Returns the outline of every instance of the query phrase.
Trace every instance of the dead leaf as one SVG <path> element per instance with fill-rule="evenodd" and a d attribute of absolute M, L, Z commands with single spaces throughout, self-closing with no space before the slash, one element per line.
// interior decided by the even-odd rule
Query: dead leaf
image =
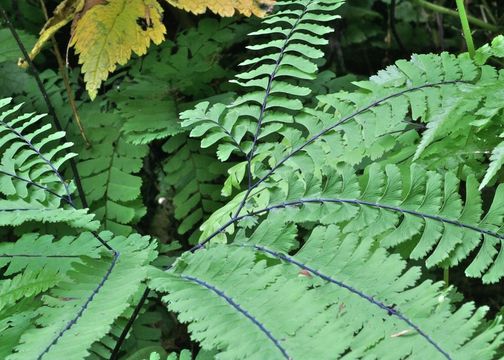
<path fill-rule="evenodd" d="M 399 337 L 407 335 L 413 331 L 411 329 L 407 329 L 402 331 L 401 331 L 397 333 L 391 335 L 390 337 L 392 338 Z"/>
<path fill-rule="evenodd" d="M 237 12 L 238 12 L 246 16 L 256 15 L 262 17 L 269 11 L 270 11 L 275 3 L 275 0 L 165 0 L 170 4 L 183 10 L 197 14 L 201 14 L 206 12 L 207 8 L 211 11 L 221 16 L 227 17 L 232 16 Z"/>
<path fill-rule="evenodd" d="M 109 73 L 115 70 L 118 64 L 123 66 L 129 60 L 133 52 L 139 55 L 145 54 L 151 42 L 158 44 L 163 41 L 166 30 L 161 21 L 162 9 L 155 0 L 110 0 L 106 3 L 95 5 L 87 11 L 77 23 L 70 45 L 75 47 L 75 51 L 79 56 L 79 62 L 82 66 L 82 71 L 88 92 L 91 98 L 94 99 L 102 82 L 107 79 Z M 150 23 L 144 27 L 136 22 L 140 19 L 145 19 L 149 11 Z"/>
<path fill-rule="evenodd" d="M 75 16 L 78 13 L 85 7 L 85 0 L 65 0 L 56 7 L 53 13 L 53 15 L 45 24 L 39 34 L 40 34 L 39 38 L 31 51 L 29 55 L 30 59 L 32 60 L 38 55 L 45 44 L 58 30 L 70 22 Z M 17 65 L 25 69 L 28 65 L 26 59 L 20 58 Z"/>

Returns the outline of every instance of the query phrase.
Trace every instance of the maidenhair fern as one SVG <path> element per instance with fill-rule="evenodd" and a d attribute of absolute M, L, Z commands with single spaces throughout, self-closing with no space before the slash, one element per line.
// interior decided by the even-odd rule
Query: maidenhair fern
<path fill-rule="evenodd" d="M 155 245 L 146 237 L 132 235 L 128 238 L 107 233 L 85 232 L 78 235 L 67 235 L 56 241 L 54 236 L 33 233 L 25 234 L 15 242 L 3 242 L 0 246 L 0 267 L 2 271 L 2 280 L 0 284 L 0 354 L 7 359 L 23 359 L 62 358 L 71 353 L 78 358 L 86 357 L 91 346 L 109 332 L 113 323 L 131 304 L 134 295 L 141 291 L 147 272 L 147 265 L 156 258 Z M 72 144 L 65 141 L 65 132 L 53 132 L 50 125 L 40 123 L 43 117 L 30 114 L 16 116 L 19 106 L 1 113 L 0 121 L 2 136 L 1 146 L 2 156 L 1 180 L 2 204 L 1 213 L 2 225 L 18 226 L 24 223 L 45 222 L 64 224 L 80 229 L 95 230 L 99 225 L 87 211 L 77 209 L 77 203 L 73 196 L 74 184 L 66 180 L 60 169 L 74 154 L 66 151 Z M 0 100 L 2 106 L 8 105 L 11 99 Z M 78 333 L 80 341 L 73 341 Z"/>
<path fill-rule="evenodd" d="M 395 248 L 415 259 L 427 258 L 426 266 L 454 266 L 464 259 L 479 245 L 478 253 L 466 271 L 469 276 L 483 276 L 484 282 L 496 282 L 503 276 L 501 249 L 502 193 L 498 189 L 492 206 L 483 214 L 477 181 L 471 176 L 466 177 L 465 204 L 459 194 L 459 173 L 427 171 L 418 159 L 436 136 L 428 130 L 413 152 L 401 148 L 412 126 L 425 121 L 434 130 L 441 114 L 455 108 L 454 101 L 497 80 L 491 67 L 473 62 L 466 54 L 456 57 L 448 54 L 416 56 L 410 61 L 401 61 L 366 82 L 358 82 L 361 91 L 323 95 L 317 108 L 307 109 L 296 97 L 307 96 L 311 91 L 301 82 L 311 79 L 316 68 L 309 58 L 319 56 L 314 46 L 325 43 L 318 36 L 330 31 L 317 22 L 335 18 L 325 13 L 337 8 L 333 1 L 281 2 L 281 10 L 264 22 L 285 27 L 271 27 L 254 34 L 280 35 L 278 40 L 250 47 L 256 50 L 277 50 L 244 63 L 258 67 L 236 77 L 248 93 L 229 105 L 203 103 L 182 114 L 183 126 L 192 128 L 191 135 L 202 137 L 202 147 L 218 144 L 217 156 L 224 162 L 233 154 L 241 154 L 247 159 L 230 169 L 223 193 L 230 194 L 232 187 L 239 189 L 244 178 L 246 189 L 208 219 L 202 228 L 201 243 L 179 259 L 171 270 L 152 272 L 151 287 L 168 294 L 163 298 L 170 309 L 179 313 L 181 321 L 190 323 L 189 330 L 204 349 L 219 349 L 219 358 L 295 358 L 360 357 L 370 353 L 378 358 L 493 358 L 502 341 L 500 318 L 485 327 L 481 321 L 485 310 L 466 303 L 458 310 L 448 303 L 449 292 L 443 293 L 440 285 L 426 282 L 415 285 L 420 274 L 413 267 L 403 273 L 400 258 L 387 253 L 379 247 Z M 452 122 L 475 108 L 465 104 L 449 116 Z M 301 41 L 304 51 L 295 48 Z M 334 334 L 343 334 L 334 342 Z"/>
<path fill-rule="evenodd" d="M 144 145 L 138 145 L 127 143 L 123 131 L 111 132 L 110 127 L 119 127 L 124 123 L 117 113 L 102 111 L 94 104 L 82 107 L 81 114 L 87 120 L 85 124 L 91 146 L 87 147 L 83 146 L 78 164 L 83 186 L 91 209 L 102 222 L 103 228 L 117 234 L 126 235 L 132 232 L 131 224 L 137 223 L 145 213 L 145 208 L 140 197 L 141 193 L 142 179 L 138 175 L 143 165 L 143 160 L 148 152 L 148 147 Z"/>
<path fill-rule="evenodd" d="M 256 359 L 335 358 L 346 356 L 356 358 L 368 353 L 378 358 L 418 358 L 491 359 L 499 343 L 497 336 L 502 329 L 497 323 L 488 326 L 480 336 L 473 336 L 486 310 L 482 308 L 475 311 L 473 304 L 467 304 L 454 313 L 442 285 L 425 282 L 414 286 L 420 275 L 419 269 L 412 268 L 403 273 L 405 263 L 396 255 L 390 255 L 380 249 L 372 250 L 373 240 L 356 232 L 345 235 L 335 225 L 316 227 L 300 251 L 291 256 L 276 249 L 292 247 L 292 236 L 286 237 L 284 232 L 294 230 L 286 226 L 282 215 L 272 214 L 250 237 L 240 236 L 235 239 L 235 246 L 220 245 L 183 256 L 169 273 L 163 273 L 158 270 L 152 274 L 151 286 L 160 291 L 170 292 L 163 298 L 170 309 L 177 312 L 181 321 L 191 322 L 189 328 L 194 339 L 200 342 L 205 349 L 222 348 L 219 357 Z M 277 228 L 285 231 L 279 235 Z"/>
<path fill-rule="evenodd" d="M 224 177 L 229 165 L 214 158 L 211 150 L 201 149 L 198 142 L 192 139 L 187 139 L 186 134 L 179 134 L 172 137 L 164 144 L 163 149 L 170 155 L 165 163 L 161 174 L 162 184 L 166 187 L 172 187 L 176 190 L 173 198 L 175 219 L 179 220 L 178 233 L 183 234 L 189 231 L 215 211 L 223 204 L 223 198 L 220 193 L 221 188 L 216 181 Z M 169 190 L 162 190 L 162 193 Z"/>
<path fill-rule="evenodd" d="M 59 142 L 65 133 L 51 131 L 51 125 L 40 125 L 41 116 L 37 116 L 33 114 L 18 114 L 19 105 L 5 111 L 4 108 L 10 103 L 11 99 L 0 100 L 0 110 L 4 110 L 0 115 L 0 150 L 3 154 L 0 166 L 0 191 L 3 195 L 0 201 L 0 225 L 7 225 L 16 226 L 28 221 L 53 222 L 65 222 L 74 227 L 92 229 L 96 229 L 98 224 L 92 221 L 94 215 L 88 215 L 86 211 L 76 209 L 72 195 L 74 188 L 72 184 L 63 179 L 60 169 L 66 160 L 76 155 L 65 151 L 73 144 L 66 142 Z"/>
<path fill-rule="evenodd" d="M 99 259 L 83 258 L 81 264 L 75 264 L 73 270 L 68 273 L 69 279 L 61 282 L 43 298 L 43 306 L 38 309 L 37 313 L 39 317 L 35 322 L 34 327 L 29 329 L 21 336 L 20 344 L 15 348 L 16 352 L 7 359 L 22 359 L 42 357 L 47 353 L 47 358 L 62 358 L 69 354 L 78 358 L 84 358 L 88 353 L 87 349 L 104 334 L 108 332 L 113 321 L 128 307 L 132 295 L 138 290 L 145 275 L 146 268 L 145 264 L 152 260 L 153 252 L 152 246 L 148 246 L 148 239 L 136 235 L 127 239 L 120 237 L 110 239 L 110 235 L 103 233 L 102 238 L 106 239 L 109 245 L 122 252 L 122 256 L 118 258 L 109 256 Z M 79 333 L 79 342 L 74 340 Z M 101 288 L 96 288 L 97 284 L 102 284 Z"/>
<path fill-rule="evenodd" d="M 224 209 L 215 214 L 205 227 L 203 238 L 236 217 L 236 202 L 242 202 L 238 207 L 256 211 L 265 208 L 314 202 L 353 205 L 396 214 L 369 231 L 383 234 L 383 245 L 390 247 L 410 240 L 420 233 L 425 237 L 415 239 L 419 244 L 411 253 L 412 258 L 422 258 L 429 255 L 426 265 L 456 265 L 480 244 L 478 254 L 466 271 L 469 276 L 484 276 L 484 282 L 497 282 L 504 274 L 501 262 L 504 255 L 499 230 L 503 219 L 501 190 L 496 192 L 494 204 L 486 214 L 482 213 L 474 178 L 466 175 L 467 191 L 466 209 L 462 208 L 456 176 L 447 172 L 443 174 L 427 173 L 420 167 L 415 167 L 411 180 L 405 179 L 406 188 L 401 187 L 399 172 L 408 172 L 407 163 L 424 164 L 419 158 L 435 136 L 432 132 L 439 128 L 439 114 L 456 109 L 449 117 L 448 128 L 452 129 L 457 120 L 468 121 L 465 115 L 478 109 L 480 113 L 493 113 L 489 110 L 495 102 L 481 100 L 476 93 L 501 81 L 489 65 L 478 66 L 465 54 L 458 57 L 443 54 L 437 55 L 415 56 L 411 62 L 401 61 L 368 81 L 356 83 L 364 90 L 353 93 L 344 92 L 321 96 L 319 107 L 296 116 L 294 125 L 285 125 L 279 132 L 283 138 L 279 145 L 265 144 L 266 155 L 247 160 L 257 164 L 252 167 L 248 190 Z M 371 200 L 361 201 L 358 180 L 351 181 L 352 170 L 344 176 L 343 189 L 332 174 L 346 163 L 366 172 L 366 163 L 371 160 L 384 164 L 403 162 L 402 169 L 394 171 L 389 183 L 394 185 L 395 189 L 391 188 L 383 176 L 370 175 L 370 183 L 361 191 L 371 193 Z M 215 105 L 208 112 L 201 107 L 184 113 L 184 117 L 191 117 L 198 121 L 186 121 L 185 125 L 194 126 L 193 135 L 197 134 L 204 118 L 225 118 L 221 113 L 214 114 L 219 105 Z M 402 147 L 406 140 L 413 141 L 408 125 L 416 119 L 428 123 L 424 136 L 411 151 Z M 333 221 L 353 222 L 363 227 L 373 223 L 373 217 L 363 217 L 360 212 L 348 213 L 338 220 L 338 216 L 330 212 Z M 453 99 L 472 98 L 461 106 L 450 105 Z M 274 195 L 262 191 L 272 187 L 282 189 Z M 228 180 L 239 184 L 240 177 L 233 172 Z M 430 154 L 428 159 L 435 164 L 432 158 L 444 156 L 444 153 Z M 215 136 L 204 133 L 204 141 L 214 141 Z M 237 131 L 240 126 L 231 126 L 227 132 Z M 239 163 L 241 171 L 242 178 L 246 163 Z M 439 69 L 439 72 L 427 72 L 427 68 Z M 320 189 L 337 196 L 326 196 Z M 228 116 L 233 110 L 222 109 Z M 429 251 L 437 244 L 434 253 Z M 496 166 L 493 162 L 490 171 Z"/>
<path fill-rule="evenodd" d="M 265 41 L 248 47 L 259 55 L 241 63 L 247 69 L 232 81 L 240 94 L 216 96 L 212 76 L 179 85 L 165 83 L 160 97 L 148 99 L 154 109 L 139 111 L 147 86 L 162 86 L 154 74 L 131 68 L 113 90 L 93 104 L 79 104 L 91 142 L 80 153 L 73 183 L 65 180 L 63 168 L 74 156 L 63 132 L 54 132 L 36 115 L 16 115 L 17 107 L 1 115 L 0 225 L 22 225 L 40 232 L 6 231 L 9 240 L 0 244 L 0 357 L 7 359 L 116 358 L 132 323 L 143 311 L 149 325 L 155 320 L 142 305 L 156 293 L 201 346 L 197 359 L 333 359 L 337 358 L 418 359 L 493 359 L 503 357 L 504 329 L 501 315 L 487 321 L 488 308 L 461 302 L 453 285 L 426 279 L 423 266 L 431 269 L 464 266 L 465 275 L 486 283 L 500 282 L 504 275 L 503 186 L 490 187 L 502 165 L 502 140 L 488 137 L 488 132 L 502 133 L 501 73 L 486 62 L 491 57 L 502 57 L 502 37 L 479 50 L 474 60 L 466 54 L 414 55 L 410 61 L 401 60 L 366 81 L 354 82 L 355 90 L 314 94 L 311 86 L 323 57 L 322 51 L 343 0 L 285 0 L 276 2 L 276 12 L 263 21 L 264 28 L 251 34 Z M 156 243 L 132 230 L 145 211 L 141 201 L 142 171 L 154 174 L 146 157 L 150 146 L 163 139 L 167 155 L 158 174 L 164 191 L 172 192 L 179 235 L 201 223 L 199 243 L 172 261 L 165 256 L 157 258 Z M 195 355 L 185 349 L 169 355 L 146 334 L 128 358 L 187 359 Z M 187 46 L 162 48 L 145 59 L 160 64 L 158 55 L 167 50 L 185 60 L 208 53 L 189 52 Z M 206 99 L 193 106 L 175 101 L 170 95 L 192 92 L 197 86 Z M 72 195 L 76 187 L 101 224 L 78 206 Z M 49 221 L 65 225 L 66 236 L 60 230 L 39 226 Z M 174 118 L 178 109 L 189 109 L 182 112 L 178 123 Z M 485 186 L 489 192 L 483 196 L 479 190 Z"/>

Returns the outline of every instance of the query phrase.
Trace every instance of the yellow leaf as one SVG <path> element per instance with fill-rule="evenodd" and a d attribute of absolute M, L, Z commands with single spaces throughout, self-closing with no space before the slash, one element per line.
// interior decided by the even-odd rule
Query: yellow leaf
<path fill-rule="evenodd" d="M 46 23 L 40 32 L 40 36 L 29 55 L 32 60 L 37 56 L 46 42 L 62 27 L 69 23 L 73 19 L 76 14 L 82 10 L 85 4 L 85 0 L 65 0 L 59 4 L 54 11 L 53 15 Z M 28 65 L 26 60 L 21 58 L 17 64 L 25 69 Z"/>
<path fill-rule="evenodd" d="M 166 30 L 161 21 L 162 9 L 155 0 L 108 0 L 107 3 L 94 6 L 83 15 L 81 19 L 77 22 L 70 46 L 74 46 L 79 59 L 89 95 L 94 99 L 102 82 L 107 79 L 109 73 L 114 71 L 118 64 L 123 65 L 129 60 L 133 52 L 139 55 L 145 54 L 152 40 L 157 45 L 163 41 Z"/>
<path fill-rule="evenodd" d="M 276 0 L 167 0 L 167 2 L 176 7 L 198 14 L 204 13 L 207 8 L 211 11 L 222 16 L 233 16 L 236 11 L 247 16 L 255 15 L 258 16 L 264 16 L 271 8 L 274 4 Z"/>

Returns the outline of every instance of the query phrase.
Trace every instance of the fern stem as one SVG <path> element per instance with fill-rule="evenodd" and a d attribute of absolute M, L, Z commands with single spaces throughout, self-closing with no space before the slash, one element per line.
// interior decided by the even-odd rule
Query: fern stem
<path fill-rule="evenodd" d="M 293 156 L 298 153 L 309 145 L 313 143 L 327 133 L 339 126 L 366 112 L 373 108 L 381 105 L 389 100 L 406 94 L 412 92 L 427 88 L 445 85 L 451 85 L 461 83 L 466 83 L 466 81 L 456 80 L 452 81 L 449 81 L 427 84 L 422 85 L 406 89 L 396 93 L 389 95 L 377 100 L 369 105 L 358 110 L 325 129 L 314 135 L 303 144 L 296 148 L 283 158 L 274 166 L 261 178 L 251 187 L 250 191 L 258 186 L 267 179 L 288 160 Z"/>
<path fill-rule="evenodd" d="M 150 292 L 150 290 L 147 286 L 139 301 L 136 305 L 134 310 L 127 323 L 120 335 L 112 352 L 109 360 L 116 360 L 119 358 L 119 354 L 121 347 L 125 340 L 133 324 L 141 310 L 147 299 Z"/>
<path fill-rule="evenodd" d="M 449 286 L 449 276 L 450 268 L 447 266 L 443 268 L 443 280 L 445 284 L 445 288 L 448 288 Z"/>
<path fill-rule="evenodd" d="M 114 250 L 113 259 L 109 267 L 100 282 L 85 302 L 80 308 L 75 317 L 70 320 L 65 326 L 54 338 L 48 346 L 41 352 L 37 358 L 37 360 L 41 360 L 45 354 L 47 354 L 50 350 L 59 340 L 63 335 L 75 325 L 78 320 L 83 314 L 88 307 L 105 284 L 106 280 L 107 281 L 116 265 L 120 255 L 120 253 Z"/>
<path fill-rule="evenodd" d="M 475 49 L 473 40 L 469 23 L 464 4 L 464 0 L 456 0 L 457 7 L 459 16 L 461 23 L 463 32 L 468 52 L 472 60 L 475 55 Z"/>
<path fill-rule="evenodd" d="M 292 359 L 288 354 L 285 348 L 282 347 L 279 340 L 275 338 L 271 332 L 257 319 L 239 304 L 235 302 L 232 298 L 225 294 L 225 293 L 214 286 L 204 281 L 195 277 L 186 275 L 180 276 L 184 279 L 195 283 L 210 290 L 230 304 L 234 308 L 243 315 L 255 324 L 273 343 L 282 354 L 286 360 Z"/>
<path fill-rule="evenodd" d="M 444 350 L 427 334 L 408 318 L 392 307 L 388 306 L 359 290 L 343 282 L 324 274 L 319 271 L 308 266 L 287 255 L 256 245 L 250 245 L 255 249 L 264 253 L 266 253 L 274 257 L 285 261 L 311 273 L 312 274 L 324 280 L 341 287 L 384 310 L 390 315 L 394 316 L 405 322 L 411 327 L 428 342 L 440 353 L 448 360 L 452 359 L 448 353 Z"/>
<path fill-rule="evenodd" d="M 412 210 L 404 209 L 394 206 L 357 199 L 327 198 L 306 198 L 285 202 L 271 206 L 232 218 L 204 240 L 188 251 L 193 252 L 205 246 L 206 244 L 233 224 L 243 219 L 248 217 L 260 215 L 276 209 L 280 209 L 292 206 L 300 206 L 304 204 L 315 203 L 323 204 L 324 203 L 343 203 L 362 206 L 362 205 L 396 212 L 415 216 L 423 219 L 427 219 L 459 227 L 470 230 L 502 240 L 504 240 L 504 236 L 496 232 L 480 228 L 476 226 L 459 222 L 459 221 L 441 217 L 441 216 L 422 213 Z"/>
<path fill-rule="evenodd" d="M 275 62 L 274 68 L 269 77 L 259 115 L 255 134 L 253 140 L 251 149 L 247 156 L 247 164 L 248 186 L 247 191 L 234 216 L 237 217 L 243 208 L 253 188 L 252 179 L 252 161 L 254 157 L 257 144 L 261 131 L 262 124 L 266 111 L 267 106 L 273 83 L 280 68 L 281 63 L 288 45 L 290 39 L 296 28 L 306 14 L 309 6 L 313 2 L 307 2 L 304 6 L 303 10 L 299 15 L 289 32 L 286 36 L 279 53 L 278 57 Z"/>
<path fill-rule="evenodd" d="M 414 0 L 417 4 L 427 9 L 434 11 L 438 13 L 447 15 L 458 18 L 459 16 L 458 12 L 440 5 L 429 2 L 425 0 Z M 467 20 L 474 25 L 486 30 L 494 32 L 498 32 L 500 29 L 498 26 L 488 23 L 473 16 L 467 16 Z"/>
<path fill-rule="evenodd" d="M 47 255 L 27 254 L 0 254 L 0 258 L 62 258 L 66 259 L 71 258 L 75 258 L 79 259 L 82 257 L 79 255 Z"/>
<path fill-rule="evenodd" d="M 3 7 L 0 5 L 0 13 L 5 23 L 9 29 L 24 57 L 28 63 L 40 91 L 48 109 L 48 113 L 52 116 L 54 127 L 59 131 L 64 131 L 58 119 L 57 115 L 45 87 L 35 66 L 29 55 L 27 50 Z M 80 177 L 75 161 L 71 158 L 67 161 L 69 161 L 70 166 L 81 202 L 84 208 L 88 208 L 88 205 L 82 185 Z M 66 136 L 61 139 L 61 143 L 66 142 Z"/>

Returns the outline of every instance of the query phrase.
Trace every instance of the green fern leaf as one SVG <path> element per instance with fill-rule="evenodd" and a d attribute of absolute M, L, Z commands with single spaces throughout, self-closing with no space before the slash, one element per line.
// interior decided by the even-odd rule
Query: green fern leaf
<path fill-rule="evenodd" d="M 15 242 L 6 242 L 0 243 L 0 269 L 7 266 L 2 275 L 8 276 L 22 272 L 27 272 L 36 273 L 45 270 L 64 275 L 71 267 L 72 263 L 79 262 L 80 257 L 85 256 L 95 258 L 99 257 L 99 244 L 91 233 L 83 233 L 77 237 L 71 236 L 64 236 L 55 243 L 53 235 L 41 235 L 40 234 L 25 234 Z"/>
<path fill-rule="evenodd" d="M 268 147 L 256 147 L 250 138 L 261 138 L 277 132 L 284 123 L 293 123 L 291 110 L 302 109 L 302 101 L 298 98 L 310 94 L 309 88 L 298 84 L 300 81 L 314 79 L 317 67 L 314 61 L 322 57 L 324 53 L 316 47 L 329 43 L 322 37 L 333 30 L 322 23 L 338 18 L 331 12 L 343 4 L 339 1 L 327 1 L 293 2 L 276 2 L 281 10 L 266 19 L 264 23 L 271 27 L 252 33 L 253 36 L 278 35 L 280 39 L 247 47 L 251 50 L 269 53 L 245 62 L 241 66 L 255 66 L 252 70 L 237 75 L 235 83 L 243 87 L 247 94 L 237 98 L 231 105 L 217 104 L 212 106 L 207 102 L 199 103 L 195 109 L 181 113 L 182 126 L 191 128 L 191 136 L 203 137 L 202 147 L 206 148 L 218 142 L 226 146 L 225 155 L 221 146 L 219 156 L 223 161 L 233 153 L 248 155 L 252 159 L 254 154 L 260 154 L 268 150 Z M 229 175 L 237 176 L 234 182 L 241 182 L 245 171 L 239 171 Z M 225 190 L 224 194 L 229 194 L 230 190 Z M 247 165 L 253 168 L 254 164 Z"/>
<path fill-rule="evenodd" d="M 93 120 L 85 124 L 93 147 L 82 149 L 78 166 L 84 190 L 91 209 L 103 223 L 103 228 L 122 235 L 130 234 L 132 230 L 131 225 L 135 223 L 144 215 L 146 210 L 140 199 L 142 180 L 138 175 L 143 165 L 143 160 L 149 149 L 146 145 L 134 145 L 126 142 L 122 131 L 110 131 L 111 126 L 120 127 L 123 122 L 117 113 L 102 113 L 97 105 L 91 104 L 81 109 L 81 116 Z"/>
<path fill-rule="evenodd" d="M 188 323 L 193 339 L 199 341 L 204 349 L 217 349 L 219 358 L 245 357 L 249 359 L 336 358 L 343 356 L 360 357 L 367 353 L 380 358 L 389 357 L 398 359 L 410 356 L 416 358 L 470 358 L 492 359 L 502 339 L 497 335 L 503 330 L 498 321 L 475 335 L 486 309 L 482 308 L 475 310 L 473 304 L 466 304 L 454 313 L 441 284 L 426 282 L 414 286 L 421 274 L 415 267 L 404 272 L 405 264 L 397 255 L 389 255 L 382 249 L 373 249 L 371 239 L 357 233 L 345 234 L 334 225 L 326 227 L 316 227 L 302 249 L 293 257 L 263 245 L 259 238 L 235 238 L 236 246 L 222 245 L 184 255 L 168 273 L 156 270 L 151 273 L 150 287 L 167 294 L 163 298 L 169 308 L 178 313 L 180 321 Z M 273 221 L 267 229 L 271 231 L 282 224 Z M 277 242 L 268 237 L 261 237 L 270 244 Z M 336 342 L 333 334 L 339 334 Z"/>
<path fill-rule="evenodd" d="M 198 142 L 187 138 L 187 134 L 180 134 L 171 138 L 164 144 L 163 148 L 170 156 L 164 164 L 162 182 L 164 186 L 174 188 L 176 194 L 173 198 L 173 204 L 175 208 L 174 218 L 181 221 L 177 231 L 181 234 L 186 233 L 204 220 L 222 205 L 223 200 L 220 194 L 220 186 L 216 184 L 216 180 L 224 176 L 229 166 L 220 162 L 211 156 L 213 151 L 206 151 L 199 148 Z"/>
<path fill-rule="evenodd" d="M 487 185 L 497 173 L 501 168 L 504 164 L 504 142 L 502 142 L 494 149 L 490 158 L 491 162 L 483 180 L 480 186 L 480 190 Z"/>
<path fill-rule="evenodd" d="M 19 343 L 19 339 L 26 330 L 32 326 L 33 319 L 36 315 L 36 310 L 40 305 L 40 301 L 36 299 L 23 299 L 15 305 L 11 307 L 6 311 L 5 308 L 0 314 L 0 357 L 5 358 L 12 353 L 15 346 Z"/>
<path fill-rule="evenodd" d="M 21 274 L 19 274 L 13 278 L 2 281 L 0 285 L 0 312 L 6 307 L 14 304 L 21 299 L 25 297 L 32 297 L 51 288 L 61 281 L 64 278 L 51 271 L 43 270 L 43 271 L 36 273 L 25 271 Z"/>
<path fill-rule="evenodd" d="M 77 154 L 65 152 L 72 144 L 59 142 L 64 136 L 64 132 L 51 132 L 51 126 L 39 123 L 43 116 L 36 116 L 32 114 L 15 115 L 21 106 L 16 106 L 8 110 L 2 112 L 0 116 L 0 151 L 2 155 L 0 166 L 0 191 L 4 196 L 0 201 L 0 225 L 7 225 L 16 226 L 28 221 L 51 222 L 64 222 L 76 228 L 96 229 L 98 224 L 92 221 L 94 215 L 88 215 L 86 210 L 77 210 L 72 195 L 74 188 L 72 183 L 67 183 L 63 178 L 60 169 L 68 159 Z M 11 99 L 2 99 L 0 103 L 0 108 L 10 105 Z"/>
<path fill-rule="evenodd" d="M 389 165 L 383 168 L 375 164 L 366 169 L 366 175 L 360 178 L 354 175 L 354 171 L 348 167 L 338 171 L 330 169 L 313 174 L 310 169 L 302 168 L 304 176 L 294 175 L 296 168 L 285 166 L 272 175 L 270 183 L 258 187 L 244 205 L 247 212 L 233 222 L 233 211 L 242 198 L 243 194 L 210 217 L 202 227 L 204 231 L 201 239 L 207 241 L 212 234 L 223 236 L 224 230 L 232 233 L 234 228 L 225 226 L 246 218 L 259 216 L 273 209 L 301 207 L 302 213 L 285 217 L 303 223 L 316 222 L 341 225 L 344 233 L 363 231 L 379 239 L 381 245 L 387 248 L 396 247 L 407 242 L 415 244 L 408 253 L 412 259 L 426 258 L 427 267 L 448 263 L 453 267 L 479 247 L 478 254 L 467 268 L 466 275 L 474 277 L 483 277 L 483 282 L 496 282 L 504 276 L 504 268 L 500 265 L 503 249 L 500 243 L 504 237 L 501 229 L 504 213 L 501 206 L 504 187 L 499 186 L 491 207 L 485 215 L 481 208 L 481 199 L 477 191 L 478 185 L 473 177 L 467 178 L 465 206 L 459 194 L 459 182 L 454 174 L 448 173 L 443 176 L 434 172 L 427 172 L 417 165 L 408 170 Z"/>
<path fill-rule="evenodd" d="M 68 273 L 69 281 L 63 282 L 53 289 L 43 298 L 44 306 L 37 310 L 37 318 L 34 325 L 21 336 L 20 343 L 15 349 L 16 352 L 8 356 L 10 360 L 42 357 L 59 358 L 72 354 L 75 358 L 85 358 L 89 353 L 88 348 L 109 331 L 115 319 L 123 313 L 128 307 L 133 295 L 140 289 L 141 283 L 145 278 L 148 264 L 155 256 L 153 246 L 149 243 L 148 238 L 135 235 L 128 238 L 120 237 L 111 238 L 111 234 L 102 233 L 101 238 L 108 240 L 108 244 L 120 252 L 115 257 L 106 256 L 101 259 L 83 258 L 82 263 L 76 264 L 73 270 Z M 80 341 L 75 341 L 75 334 L 79 334 Z"/>

